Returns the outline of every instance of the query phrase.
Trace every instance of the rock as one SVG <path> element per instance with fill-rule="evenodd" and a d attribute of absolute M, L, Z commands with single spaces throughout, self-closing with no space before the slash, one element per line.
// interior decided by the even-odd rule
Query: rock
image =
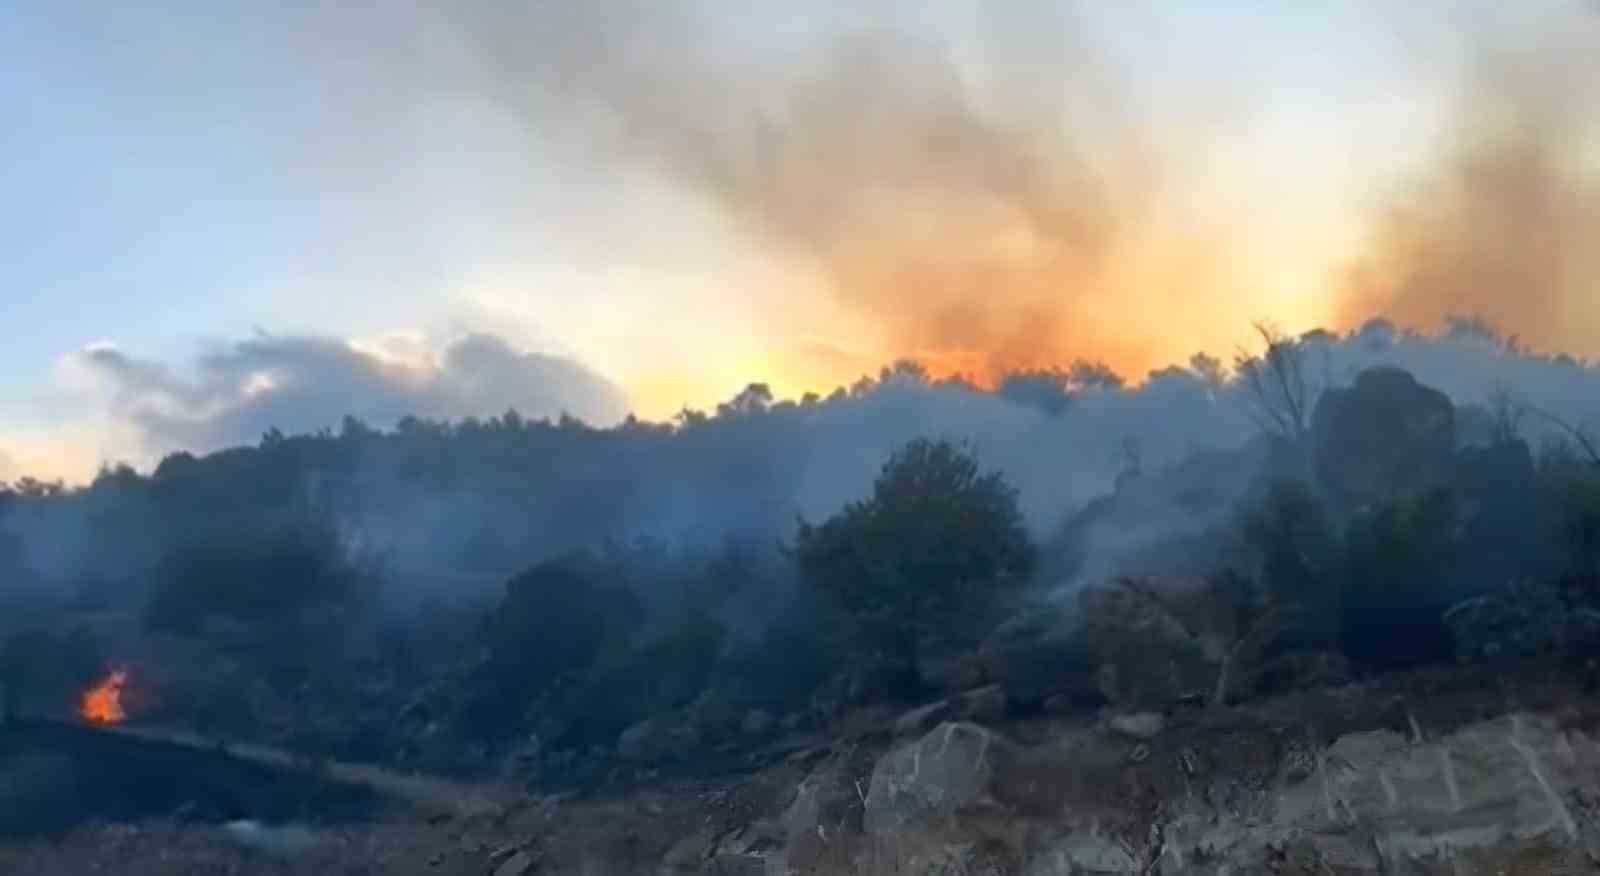
<path fill-rule="evenodd" d="M 492 871 L 494 876 L 524 876 L 532 871 L 536 863 L 534 858 L 526 851 L 518 850 Z"/>
<path fill-rule="evenodd" d="M 1071 621 L 1066 610 L 1055 606 L 1044 606 L 1023 613 L 997 628 L 980 647 L 978 658 L 987 677 L 1002 687 L 1013 705 L 1025 708 L 1038 706 L 1055 695 L 1072 700 L 1092 700 L 1097 696 L 1094 683 L 1095 658 L 1085 646 L 1078 628 Z"/>
<path fill-rule="evenodd" d="M 1108 722 L 1109 729 L 1116 734 L 1139 741 L 1148 741 L 1160 734 L 1165 727 L 1165 718 L 1159 713 L 1146 711 L 1113 716 Z"/>
<path fill-rule="evenodd" d="M 941 700 L 905 712 L 895 720 L 893 729 L 896 736 L 921 735 L 945 719 L 952 712 L 952 703 L 948 700 Z"/>
<path fill-rule="evenodd" d="M 886 836 L 933 822 L 979 803 L 990 796 L 990 787 L 999 760 L 1010 755 L 1011 746 L 993 732 L 971 723 L 943 723 L 915 742 L 891 751 L 879 760 L 873 772 L 865 806 L 864 827 L 870 834 Z"/>
<path fill-rule="evenodd" d="M 1135 708 L 1152 708 L 1208 696 L 1214 689 L 1220 665 L 1216 653 L 1195 636 L 1157 598 L 1126 585 L 1087 588 L 1079 593 L 1080 608 L 1086 622 L 1080 637 L 1101 662 L 1094 676 L 1099 691 L 1108 701 Z"/>
<path fill-rule="evenodd" d="M 762 736 L 771 731 L 776 722 L 772 714 L 764 710 L 758 709 L 751 709 L 744 717 L 741 723 L 741 731 L 747 736 Z"/>
<path fill-rule="evenodd" d="M 980 662 L 970 647 L 963 647 L 955 643 L 936 640 L 920 642 L 916 657 L 917 676 L 923 685 L 933 690 L 944 692 L 952 692 L 977 686 L 982 682 L 983 672 Z"/>
<path fill-rule="evenodd" d="M 671 847 L 663 857 L 660 868 L 661 876 L 674 876 L 674 874 L 699 874 L 704 872 L 704 866 L 714 838 L 704 830 L 681 839 Z"/>
<path fill-rule="evenodd" d="M 766 857 L 755 855 L 716 855 L 707 861 L 703 873 L 707 876 L 766 876 L 769 870 Z"/>
<path fill-rule="evenodd" d="M 995 684 L 964 692 L 955 699 L 953 711 L 956 718 L 981 724 L 993 723 L 1003 718 L 1007 713 L 1008 699 L 1000 685 Z"/>
<path fill-rule="evenodd" d="M 1057 694 L 1046 699 L 1042 705 L 1043 711 L 1048 715 L 1059 716 L 1071 713 L 1074 709 L 1075 704 L 1072 697 L 1062 694 Z"/>
<path fill-rule="evenodd" d="M 1388 365 L 1365 370 L 1357 376 L 1353 387 L 1327 389 L 1317 402 L 1311 420 L 1312 458 L 1318 483 L 1344 508 L 1357 508 L 1388 499 L 1396 494 L 1420 491 L 1447 483 L 1456 447 L 1455 408 L 1447 394 L 1419 384 L 1409 372 Z"/>
<path fill-rule="evenodd" d="M 1600 762 L 1600 747 L 1580 731 L 1563 731 L 1552 721 L 1524 716 L 1511 716 L 1466 726 L 1435 742 L 1420 744 L 1391 729 L 1349 733 L 1313 757 L 1313 767 L 1287 786 L 1265 789 L 1247 813 L 1221 812 L 1192 800 L 1168 822 L 1166 839 L 1171 861 L 1164 860 L 1162 873 L 1264 872 L 1269 858 L 1285 862 L 1289 872 L 1433 872 L 1423 862 L 1460 859 L 1460 872 L 1480 872 L 1471 860 L 1510 849 L 1543 846 L 1553 854 L 1579 854 L 1597 840 L 1594 830 L 1572 809 Z M 1525 872 L 1557 872 L 1546 855 L 1544 863 Z M 1506 872 L 1495 867 L 1481 872 Z"/>
<path fill-rule="evenodd" d="M 637 762 L 650 762 L 687 759 L 700 744 L 700 737 L 693 726 L 679 717 L 670 715 L 650 718 L 631 726 L 622 733 L 617 742 L 617 755 L 624 759 Z"/>
<path fill-rule="evenodd" d="M 795 798 L 778 819 L 778 827 L 782 834 L 784 863 L 788 867 L 801 872 L 811 872 L 829 852 L 829 834 L 859 833 L 862 828 L 864 792 L 859 781 L 840 764 L 836 763 L 820 769 L 808 776 L 797 788 Z"/>
<path fill-rule="evenodd" d="M 831 677 L 811 695 L 811 709 L 825 719 L 835 718 L 855 706 L 894 701 L 918 688 L 915 668 L 910 662 L 883 658 L 865 661 Z"/>
<path fill-rule="evenodd" d="M 795 731 L 804 724 L 806 717 L 804 713 L 798 712 L 794 712 L 785 715 L 781 722 L 782 728 L 786 731 Z"/>
<path fill-rule="evenodd" d="M 1031 857 L 1023 876 L 1057 876 L 1061 874 L 1082 874 L 1086 876 L 1104 874 L 1131 874 L 1141 872 L 1133 855 L 1122 845 L 1111 839 L 1092 832 L 1076 832 L 1049 845 Z"/>

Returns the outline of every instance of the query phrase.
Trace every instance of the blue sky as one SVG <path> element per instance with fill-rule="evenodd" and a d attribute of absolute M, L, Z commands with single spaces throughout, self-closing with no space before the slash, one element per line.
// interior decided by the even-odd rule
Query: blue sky
<path fill-rule="evenodd" d="M 147 461 L 166 447 L 128 418 L 104 380 L 73 363 L 83 350 L 102 343 L 196 381 L 197 356 L 222 354 L 259 332 L 378 342 L 389 335 L 437 355 L 464 332 L 494 332 L 515 349 L 572 357 L 615 383 L 650 415 L 730 395 L 744 380 L 766 378 L 793 392 L 835 374 L 794 365 L 773 352 L 815 340 L 874 360 L 896 354 L 862 317 L 817 292 L 818 283 L 744 240 L 712 204 L 641 163 L 591 161 L 568 141 L 567 116 L 509 112 L 500 85 L 450 28 L 478 14 L 473 3 L 445 13 L 385 0 L 352 4 L 155 2 L 132 4 L 12 1 L 0 32 L 0 105 L 10 109 L 0 135 L 0 294 L 10 330 L 0 364 L 0 477 L 26 470 L 80 477 L 107 456 Z M 1327 313 L 1319 278 L 1360 240 L 1359 211 L 1426 153 L 1475 41 L 1575 9 L 1554 1 L 1490 15 L 1495 3 L 1449 3 L 1400 14 L 1377 2 L 1282 5 L 1277 3 L 1014 4 L 1002 16 L 974 3 L 804 3 L 698 4 L 702 23 L 687 51 L 783 66 L 835 32 L 873 26 L 909 31 L 947 51 L 974 89 L 1002 101 L 1029 88 L 1073 90 L 1084 71 L 1114 81 L 1116 110 L 1158 134 L 1160 151 L 1184 156 L 1170 206 L 1256 229 L 1229 262 L 1242 276 L 1233 313 L 1312 323 Z M 1195 326 L 1195 347 L 1228 341 L 1215 324 Z M 773 297 L 741 297 L 754 286 L 779 290 Z M 1103 52 L 1092 68 L 1068 53 Z M 514 4 L 482 4 L 486 17 Z"/>

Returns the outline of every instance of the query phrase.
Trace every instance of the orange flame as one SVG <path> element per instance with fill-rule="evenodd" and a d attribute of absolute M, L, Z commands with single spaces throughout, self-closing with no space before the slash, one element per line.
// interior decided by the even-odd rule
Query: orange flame
<path fill-rule="evenodd" d="M 112 724 L 122 722 L 126 716 L 121 700 L 122 690 L 127 681 L 127 673 L 123 670 L 116 670 L 111 672 L 98 684 L 83 693 L 78 713 L 88 721 L 101 724 Z"/>

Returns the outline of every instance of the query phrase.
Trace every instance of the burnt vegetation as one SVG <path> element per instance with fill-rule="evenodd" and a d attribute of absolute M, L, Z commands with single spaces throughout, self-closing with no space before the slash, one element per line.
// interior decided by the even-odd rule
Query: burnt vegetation
<path fill-rule="evenodd" d="M 82 686 L 113 663 L 134 667 L 126 702 L 135 720 L 285 745 L 310 754 L 481 774 L 511 769 L 536 782 L 604 778 L 609 761 L 678 762 L 829 724 L 859 706 L 918 703 L 998 685 L 1012 714 L 1123 704 L 1221 703 L 1420 666 L 1541 661 L 1582 670 L 1600 654 L 1600 470 L 1585 426 L 1527 411 L 1505 394 L 1488 407 L 1458 403 L 1395 366 L 1335 371 L 1332 347 L 1371 339 L 1292 338 L 1262 326 L 1263 352 L 1242 355 L 1231 376 L 1207 358 L 1182 373 L 1182 392 L 1227 401 L 1260 431 L 1240 444 L 1150 460 L 1138 435 L 1121 435 L 1106 492 L 1042 525 L 1025 513 L 1032 484 L 1007 473 L 973 442 L 936 432 L 891 446 L 870 482 L 828 513 L 795 516 L 805 457 L 818 451 L 817 425 L 946 393 L 1052 421 L 1135 391 L 1095 368 L 1013 375 L 991 392 L 901 366 L 827 399 L 780 402 L 758 384 L 711 413 L 599 430 L 572 419 L 530 422 L 516 415 L 448 423 L 405 419 L 387 431 L 348 418 L 337 432 L 292 436 L 270 431 L 256 447 L 168 457 L 148 475 L 118 466 L 80 490 L 27 480 L 0 493 L 0 575 L 5 575 L 0 715 L 66 713 Z"/>

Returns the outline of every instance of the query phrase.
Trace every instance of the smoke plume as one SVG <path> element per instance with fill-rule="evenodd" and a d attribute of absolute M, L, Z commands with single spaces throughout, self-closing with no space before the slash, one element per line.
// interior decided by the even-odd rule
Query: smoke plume
<path fill-rule="evenodd" d="M 819 276 L 835 304 L 873 329 L 882 348 L 923 361 L 935 375 L 960 372 L 984 379 L 1012 370 L 1096 357 L 1139 369 L 1160 364 L 1138 309 L 1184 313 L 1210 257 L 1198 234 L 1170 234 L 1156 208 L 1164 167 L 1155 139 L 1132 119 L 1108 65 L 1065 15 L 993 15 L 993 56 L 1009 55 L 1009 78 L 995 66 L 979 65 L 981 77 L 955 61 L 949 48 L 889 26 L 834 31 L 775 60 L 739 55 L 731 38 L 709 38 L 717 23 L 624 4 L 601 4 L 585 10 L 540 8 L 521 17 L 456 16 L 454 28 L 504 100 L 514 101 L 544 133 L 575 138 L 590 158 L 622 165 L 643 163 L 708 200 L 746 241 Z"/>
<path fill-rule="evenodd" d="M 1485 48 L 1463 88 L 1444 136 L 1414 180 L 1397 192 L 1375 222 L 1370 248 L 1353 268 L 1338 307 L 1338 324 L 1349 328 L 1379 314 L 1404 325 L 1434 327 L 1449 315 L 1478 316 L 1533 347 L 1587 355 L 1600 351 L 1600 192 L 1600 16 L 1592 14 L 1584 18 L 1563 17 L 1559 32 L 1545 34 L 1524 45 Z"/>

